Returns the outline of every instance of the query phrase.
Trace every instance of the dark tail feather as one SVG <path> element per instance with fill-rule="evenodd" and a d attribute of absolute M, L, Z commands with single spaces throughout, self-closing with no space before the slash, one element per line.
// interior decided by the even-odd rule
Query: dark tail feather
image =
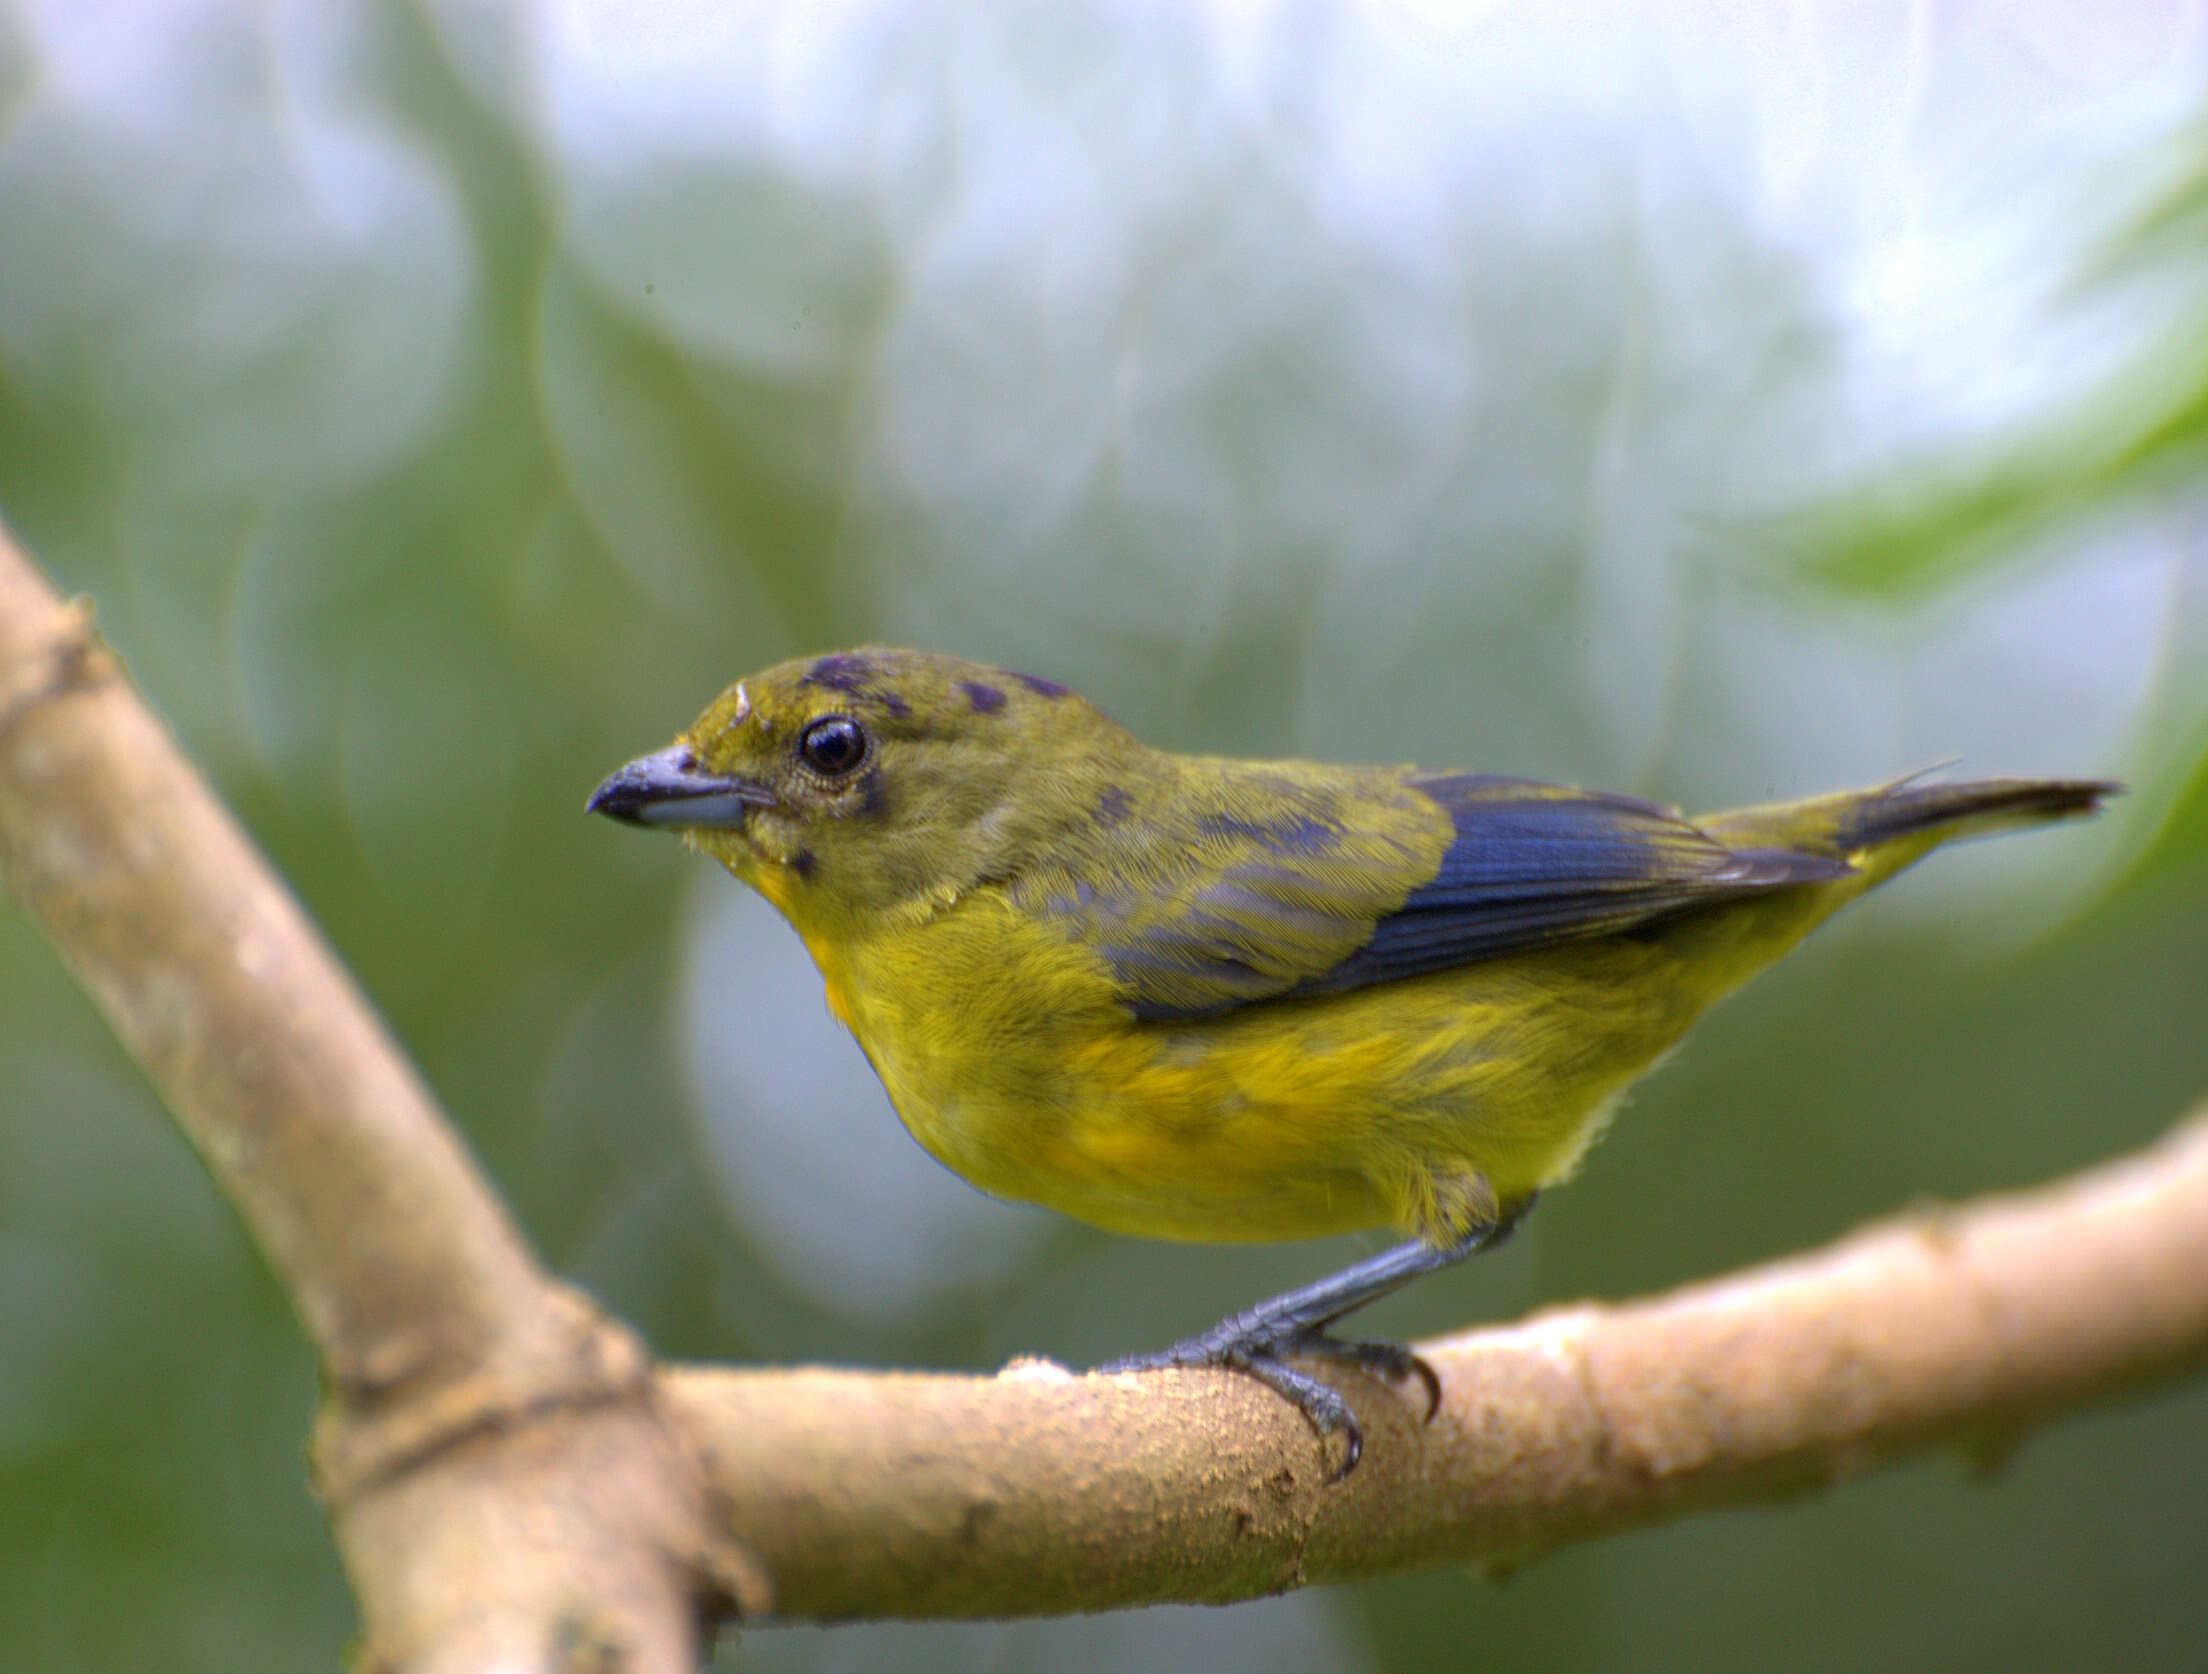
<path fill-rule="evenodd" d="M 1952 837 L 1988 834 L 2004 829 L 2096 813 L 2105 798 L 2120 793 L 2124 787 L 2113 781 L 1996 779 L 1952 784 L 1919 784 L 1907 779 L 1855 802 L 1835 825 L 1834 842 L 1844 853 L 1938 830 Z"/>
<path fill-rule="evenodd" d="M 1998 779 L 1953 783 L 1925 783 L 1915 776 L 1875 789 L 1832 793 L 1797 802 L 1753 807 L 1707 817 L 1696 823 L 1738 852 L 1772 851 L 1840 863 L 1846 873 L 1877 882 L 1942 843 L 2091 814 L 2122 786 L 2107 781 Z"/>

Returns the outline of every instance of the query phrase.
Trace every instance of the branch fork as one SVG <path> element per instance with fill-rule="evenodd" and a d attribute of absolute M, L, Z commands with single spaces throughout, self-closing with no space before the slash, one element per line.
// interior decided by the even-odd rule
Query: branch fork
<path fill-rule="evenodd" d="M 1713 1506 L 1793 1495 L 1932 1445 L 1992 1456 L 2045 1419 L 2208 1362 L 2208 1116 L 2145 1152 L 2036 1192 L 1873 1226 L 1825 1250 L 1627 1306 L 1580 1306 L 1417 1347 L 1442 1384 L 1432 1423 L 1380 1385 L 1355 1392 L 1371 1432 L 1364 1464 L 1341 1483 L 1301 1415 L 1249 1381 L 1211 1370 L 1078 1375 L 1031 1361 L 990 1377 L 663 1366 L 620 1324 L 544 1272 L 412 1068 L 287 892 L 131 689 L 83 603 L 64 603 L 0 531 L 0 871 L 156 1085 L 290 1295 L 325 1371 L 312 1464 L 362 1609 L 365 1667 L 383 1674 L 510 1670 L 658 1674 L 694 1667 L 715 1618 L 1013 1615 L 1235 1598 L 1449 1562 L 1506 1570 L 1567 1543 Z"/>

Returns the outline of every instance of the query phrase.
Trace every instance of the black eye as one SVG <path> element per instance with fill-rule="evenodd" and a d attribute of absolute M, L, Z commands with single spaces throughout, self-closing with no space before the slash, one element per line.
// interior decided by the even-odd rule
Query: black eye
<path fill-rule="evenodd" d="M 863 763 L 868 753 L 868 736 L 859 724 L 847 716 L 828 716 L 809 725 L 801 736 L 799 748 L 804 761 L 817 772 L 832 777 L 846 775 Z"/>

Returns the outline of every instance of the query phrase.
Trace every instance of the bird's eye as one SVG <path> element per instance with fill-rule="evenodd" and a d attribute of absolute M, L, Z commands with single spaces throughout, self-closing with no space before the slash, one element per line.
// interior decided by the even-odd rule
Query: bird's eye
<path fill-rule="evenodd" d="M 862 764 L 868 753 L 868 736 L 859 724 L 847 716 L 824 717 L 808 726 L 800 738 L 799 749 L 804 761 L 817 772 L 832 777 L 847 775 Z"/>

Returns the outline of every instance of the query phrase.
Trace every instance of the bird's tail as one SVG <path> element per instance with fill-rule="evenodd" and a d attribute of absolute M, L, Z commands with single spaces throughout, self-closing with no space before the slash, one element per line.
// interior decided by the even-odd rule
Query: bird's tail
<path fill-rule="evenodd" d="M 2119 793 L 2123 786 L 2111 781 L 1996 779 L 1953 784 L 1923 784 L 1905 780 L 1856 799 L 1836 822 L 1835 839 L 1843 851 L 1871 848 L 1920 834 L 1935 834 L 1942 842 L 2096 813 L 2106 797 Z"/>
<path fill-rule="evenodd" d="M 1946 784 L 1921 782 L 1915 775 L 1871 790 L 1836 793 L 1799 802 L 1742 809 L 1697 822 L 1735 849 L 1779 848 L 1845 860 L 1875 880 L 1899 870 L 1933 848 L 1955 840 L 2091 814 L 2124 787 L 2111 781 L 1995 779 Z"/>

